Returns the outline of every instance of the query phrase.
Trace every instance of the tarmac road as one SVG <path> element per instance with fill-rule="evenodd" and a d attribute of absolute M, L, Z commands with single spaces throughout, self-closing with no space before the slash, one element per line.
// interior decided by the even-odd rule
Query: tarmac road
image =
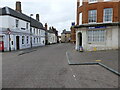
<path fill-rule="evenodd" d="M 107 70 L 101 67 L 96 65 L 78 66 L 69 66 L 68 63 L 66 56 L 66 51 L 72 49 L 72 44 L 66 44 L 62 43 L 64 44 L 58 44 L 46 46 L 44 47 L 34 48 L 33 51 L 28 53 L 29 50 L 16 51 L 10 52 L 6 52 L 2 54 L 2 87 L 5 88 L 117 88 L 118 86 L 118 76 Z M 23 52 L 27 52 L 27 53 L 23 53 Z"/>

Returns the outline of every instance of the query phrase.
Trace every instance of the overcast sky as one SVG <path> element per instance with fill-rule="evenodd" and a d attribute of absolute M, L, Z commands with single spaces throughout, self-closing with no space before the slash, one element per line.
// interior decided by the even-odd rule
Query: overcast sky
<path fill-rule="evenodd" d="M 22 5 L 22 12 L 25 14 L 30 15 L 31 13 L 34 14 L 33 18 L 35 18 L 35 16 L 37 13 L 40 14 L 40 20 L 43 24 L 44 26 L 44 23 L 48 23 L 48 27 L 53 26 L 59 31 L 59 35 L 61 33 L 63 29 L 70 30 L 71 22 L 75 22 L 76 18 L 76 4 L 77 0 L 18 0 L 21 1 Z M 15 9 L 15 4 L 16 0 L 2 0 L 2 1 L 0 0 L 0 7 L 2 7 L 7 6 L 13 8 L 11 9 Z"/>

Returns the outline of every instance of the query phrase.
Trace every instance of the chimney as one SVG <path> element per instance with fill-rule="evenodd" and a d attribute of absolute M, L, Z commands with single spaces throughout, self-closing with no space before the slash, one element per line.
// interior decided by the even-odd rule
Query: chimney
<path fill-rule="evenodd" d="M 78 8 L 80 4 L 80 0 L 77 0 L 77 8 Z"/>
<path fill-rule="evenodd" d="M 39 18 L 39 14 L 36 14 L 36 20 L 39 21 L 40 21 Z"/>
<path fill-rule="evenodd" d="M 20 1 L 16 1 L 16 11 L 22 12 L 21 7 L 21 2 Z"/>
<path fill-rule="evenodd" d="M 47 27 L 48 27 L 46 22 L 45 24 L 45 28 L 47 31 Z"/>

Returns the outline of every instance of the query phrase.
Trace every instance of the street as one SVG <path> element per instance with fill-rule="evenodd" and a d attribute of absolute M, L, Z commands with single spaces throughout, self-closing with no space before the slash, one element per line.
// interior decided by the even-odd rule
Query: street
<path fill-rule="evenodd" d="M 118 76 L 111 72 L 97 65 L 82 65 L 72 66 L 68 65 L 68 61 L 66 57 L 66 52 L 71 49 L 75 50 L 74 49 L 72 44 L 68 44 L 62 43 L 63 44 L 59 44 L 49 45 L 44 47 L 34 48 L 32 52 L 22 53 L 27 50 L 25 50 L 9 52 L 4 52 L 2 55 L 2 87 L 5 88 L 117 88 L 118 86 Z"/>

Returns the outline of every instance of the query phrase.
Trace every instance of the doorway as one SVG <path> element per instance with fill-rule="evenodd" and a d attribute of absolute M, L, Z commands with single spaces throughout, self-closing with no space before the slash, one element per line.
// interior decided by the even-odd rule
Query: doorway
<path fill-rule="evenodd" d="M 82 32 L 78 33 L 79 42 L 79 46 L 82 46 L 82 33 L 80 33 Z"/>
<path fill-rule="evenodd" d="M 16 49 L 19 50 L 20 49 L 19 40 L 19 36 L 16 36 Z"/>

